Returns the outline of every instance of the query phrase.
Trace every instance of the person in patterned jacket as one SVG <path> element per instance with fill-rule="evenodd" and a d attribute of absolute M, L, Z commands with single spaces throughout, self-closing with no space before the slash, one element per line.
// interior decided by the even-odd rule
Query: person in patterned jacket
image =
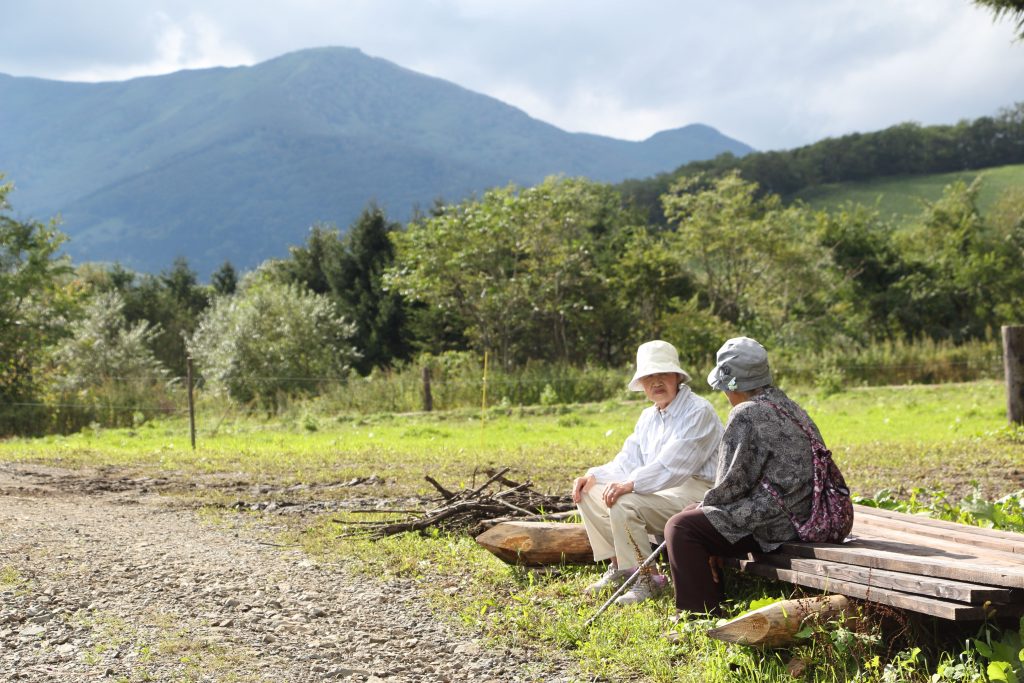
<path fill-rule="evenodd" d="M 813 482 L 811 441 L 799 422 L 821 440 L 820 432 L 806 412 L 773 383 L 765 348 L 753 339 L 741 337 L 728 340 L 717 352 L 716 365 L 707 379 L 713 389 L 724 391 L 732 407 L 719 448 L 715 483 L 699 504 L 691 505 L 667 521 L 665 531 L 676 605 L 678 611 L 717 613 L 724 594 L 719 570 L 721 556 L 745 558 L 749 552 L 769 552 L 798 536 L 789 513 L 798 519 L 806 519 L 810 513 Z"/>

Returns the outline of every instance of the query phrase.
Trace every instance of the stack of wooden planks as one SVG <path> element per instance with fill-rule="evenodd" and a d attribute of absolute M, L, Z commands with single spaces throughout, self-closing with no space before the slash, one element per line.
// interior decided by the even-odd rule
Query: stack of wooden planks
<path fill-rule="evenodd" d="M 751 559 L 733 563 L 741 571 L 836 594 L 956 621 L 981 620 L 990 617 L 1024 617 L 1024 534 L 986 529 L 857 505 L 852 536 L 845 544 L 785 543 L 777 552 L 753 555 Z M 507 562 L 533 566 L 557 563 L 586 563 L 591 561 L 589 542 L 581 524 L 505 522 L 476 538 L 480 544 Z"/>
<path fill-rule="evenodd" d="M 740 571 L 951 620 L 980 620 L 990 616 L 1024 616 L 1024 534 L 980 528 L 858 505 L 851 539 L 843 545 L 786 543 L 775 553 L 754 555 L 752 560 L 738 562 Z"/>

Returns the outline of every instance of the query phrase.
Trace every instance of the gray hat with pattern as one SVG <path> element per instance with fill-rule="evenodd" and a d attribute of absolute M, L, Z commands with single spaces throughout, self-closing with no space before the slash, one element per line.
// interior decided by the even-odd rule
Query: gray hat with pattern
<path fill-rule="evenodd" d="M 715 390 L 747 391 L 773 383 L 768 363 L 767 353 L 764 347 L 755 340 L 747 337 L 739 337 L 727 340 L 717 352 L 716 366 L 708 376 L 708 383 Z"/>

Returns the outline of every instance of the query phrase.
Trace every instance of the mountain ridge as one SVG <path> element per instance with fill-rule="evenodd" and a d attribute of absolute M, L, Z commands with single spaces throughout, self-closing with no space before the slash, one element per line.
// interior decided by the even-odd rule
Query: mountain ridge
<path fill-rule="evenodd" d="M 311 224 L 325 222 L 347 227 L 370 201 L 378 202 L 395 220 L 406 220 L 414 209 L 440 198 L 453 202 L 506 183 L 532 185 L 549 175 L 585 176 L 604 183 L 644 177 L 727 151 L 741 155 L 752 149 L 704 124 L 690 124 L 634 142 L 585 133 L 569 133 L 498 100 L 350 48 L 327 47 L 292 52 L 251 66 L 198 69 L 103 83 L 73 83 L 0 74 L 0 131 L 0 169 L 18 188 L 11 198 L 19 214 L 45 219 L 61 213 L 74 260 L 117 261 L 136 270 L 153 271 L 166 266 L 175 255 L 183 255 L 203 275 L 227 260 L 244 269 L 287 252 L 287 246 L 302 243 Z"/>

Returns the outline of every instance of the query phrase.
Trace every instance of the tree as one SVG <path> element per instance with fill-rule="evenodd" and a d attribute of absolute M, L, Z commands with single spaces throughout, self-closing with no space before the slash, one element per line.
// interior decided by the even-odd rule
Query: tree
<path fill-rule="evenodd" d="M 1015 324 L 1024 323 L 1024 298 L 1019 294 L 1024 291 L 1024 269 L 1019 266 L 1024 263 L 1024 188 L 1017 187 L 1005 190 L 1000 196 L 988 216 L 995 240 L 1004 251 L 1009 270 L 1004 274 L 1006 278 L 995 311 L 999 324 Z"/>
<path fill-rule="evenodd" d="M 74 294 L 62 286 L 63 278 L 71 271 L 67 260 L 57 255 L 58 250 L 67 237 L 57 230 L 55 221 L 45 224 L 33 220 L 19 221 L 10 216 L 7 198 L 14 185 L 4 182 L 0 174 L 0 435 L 22 432 L 39 432 L 47 417 L 38 404 L 41 398 L 44 357 L 46 347 L 64 334 L 63 322 L 74 301 Z"/>
<path fill-rule="evenodd" d="M 988 8 L 993 14 L 993 20 L 998 21 L 1006 17 L 1015 23 L 1015 27 L 1019 38 L 1024 39 L 1024 3 L 1020 0 L 973 0 L 974 4 Z"/>
<path fill-rule="evenodd" d="M 480 201 L 468 200 L 458 205 L 444 207 L 437 215 L 410 225 L 405 232 L 394 235 L 399 258 L 388 274 L 387 283 L 408 299 L 459 317 L 467 336 L 480 352 L 489 349 L 497 352 L 502 363 L 508 367 L 519 354 L 516 346 L 522 340 L 518 332 L 529 327 L 530 307 L 522 265 L 525 247 L 519 240 L 519 225 L 514 216 L 515 188 L 488 191 Z"/>
<path fill-rule="evenodd" d="M 913 303 L 906 297 L 898 285 L 901 279 L 913 272 L 895 241 L 893 227 L 880 216 L 878 210 L 852 203 L 848 203 L 827 214 L 822 214 L 816 238 L 819 243 L 830 252 L 833 267 L 839 280 L 837 291 L 837 305 L 841 310 L 839 318 L 847 336 L 859 343 L 868 343 L 877 339 L 892 339 L 905 336 L 906 332 L 899 323 Z"/>
<path fill-rule="evenodd" d="M 662 199 L 666 219 L 676 227 L 672 244 L 684 260 L 686 267 L 693 273 L 699 290 L 707 299 L 715 314 L 733 323 L 741 322 L 752 313 L 751 298 L 763 275 L 773 265 L 769 255 L 779 241 L 770 229 L 774 223 L 764 220 L 782 209 L 777 194 L 758 199 L 756 184 L 745 181 L 735 171 L 715 179 L 704 189 L 699 189 L 706 179 L 699 176 L 678 180 Z"/>
<path fill-rule="evenodd" d="M 228 295 L 232 294 L 236 291 L 238 282 L 238 276 L 236 271 L 230 261 L 225 261 L 219 269 L 212 274 L 211 279 L 211 286 L 215 295 Z"/>
<path fill-rule="evenodd" d="M 796 345 L 808 345 L 822 335 L 830 334 L 832 325 L 830 310 L 834 290 L 828 253 L 813 240 L 819 216 L 801 205 L 784 207 L 777 195 L 759 196 L 757 185 L 744 180 L 735 171 L 709 181 L 700 177 L 679 180 L 662 199 L 666 217 L 677 227 L 670 242 L 691 274 L 697 291 L 705 298 L 715 316 L 754 335 Z"/>
<path fill-rule="evenodd" d="M 939 200 L 928 204 L 915 226 L 902 236 L 902 247 L 914 271 L 895 285 L 914 304 L 908 307 L 901 322 L 908 333 L 925 333 L 935 339 L 951 339 L 957 342 L 986 336 L 988 330 L 1004 322 L 1000 316 L 1019 309 L 1021 236 L 1013 221 L 989 224 L 978 210 L 977 198 L 983 178 L 979 178 L 969 185 L 961 181 L 949 184 Z"/>
<path fill-rule="evenodd" d="M 117 292 L 110 291 L 98 294 L 86 304 L 82 317 L 71 322 L 68 328 L 70 335 L 57 343 L 53 356 L 56 369 L 53 383 L 61 405 L 73 404 L 73 408 L 59 409 L 58 429 L 71 431 L 96 421 L 109 426 L 130 426 L 171 405 L 166 384 L 169 373 L 153 354 L 151 343 L 159 330 L 146 321 L 129 324 L 124 315 L 124 302 Z"/>
<path fill-rule="evenodd" d="M 693 293 L 691 283 L 678 252 L 664 233 L 652 233 L 646 228 L 638 228 L 630 236 L 614 266 L 614 291 L 622 310 L 631 310 L 634 333 L 638 339 L 654 339 L 663 337 L 663 316 L 668 312 L 671 299 L 681 297 L 688 299 Z"/>
<path fill-rule="evenodd" d="M 397 360 L 408 359 L 411 349 L 407 324 L 406 305 L 398 291 L 388 288 L 383 281 L 383 272 L 394 263 L 395 251 L 390 235 L 401 227 L 388 221 L 382 209 L 371 204 L 361 214 L 343 237 L 337 229 L 324 225 L 314 225 L 304 246 L 290 248 L 290 258 L 273 265 L 276 275 L 281 281 L 300 283 L 314 292 L 328 295 L 337 307 L 339 312 L 356 325 L 353 341 L 360 353 L 354 369 L 365 375 L 376 367 L 387 367 Z"/>
<path fill-rule="evenodd" d="M 396 360 L 408 359 L 410 353 L 404 301 L 399 293 L 384 284 L 384 272 L 394 263 L 395 249 L 390 237 L 400 226 L 387 220 L 385 214 L 379 207 L 372 205 L 364 210 L 342 239 L 341 248 L 326 254 L 327 278 L 331 294 L 340 312 L 357 326 L 353 341 L 362 355 L 354 365 L 361 374 L 368 374 L 373 367 L 386 367 Z"/>
<path fill-rule="evenodd" d="M 301 283 L 312 292 L 319 294 L 327 294 L 331 289 L 328 279 L 328 260 L 330 255 L 341 249 L 341 242 L 338 229 L 330 226 L 318 223 L 312 226 L 304 246 L 298 247 L 294 246 L 289 248 L 290 258 L 272 264 L 272 275 L 284 282 L 294 282 Z"/>
<path fill-rule="evenodd" d="M 157 275 L 146 274 L 140 276 L 116 264 L 108 271 L 108 278 L 97 280 L 96 285 L 100 291 L 117 291 L 124 301 L 124 311 L 127 322 L 132 324 L 146 321 L 159 330 L 149 341 L 158 360 L 178 376 L 184 376 L 186 356 L 185 340 L 195 330 L 199 316 L 209 303 L 209 289 L 199 284 L 196 273 L 190 268 L 185 258 L 177 257 L 170 268 Z"/>
<path fill-rule="evenodd" d="M 512 367 L 531 359 L 583 362 L 594 349 L 589 345 L 596 329 L 605 324 L 595 309 L 604 298 L 612 298 L 598 261 L 602 242 L 618 232 L 628 217 L 617 194 L 608 187 L 584 180 L 550 178 L 534 188 L 519 189 L 513 186 L 489 191 L 481 198 L 442 208 L 436 215 L 410 225 L 405 232 L 394 235 L 399 255 L 386 280 L 408 299 L 429 306 L 462 320 L 466 336 L 479 352 L 490 350 L 504 367 Z"/>
<path fill-rule="evenodd" d="M 356 327 L 342 318 L 328 298 L 295 284 L 281 284 L 257 270 L 245 278 L 235 295 L 217 297 L 203 314 L 188 346 L 203 377 L 217 389 L 225 390 L 233 399 L 244 402 L 255 401 L 266 407 L 275 407 L 280 396 L 298 394 L 314 395 L 323 387 L 346 379 L 351 364 L 359 355 L 350 341 Z"/>

